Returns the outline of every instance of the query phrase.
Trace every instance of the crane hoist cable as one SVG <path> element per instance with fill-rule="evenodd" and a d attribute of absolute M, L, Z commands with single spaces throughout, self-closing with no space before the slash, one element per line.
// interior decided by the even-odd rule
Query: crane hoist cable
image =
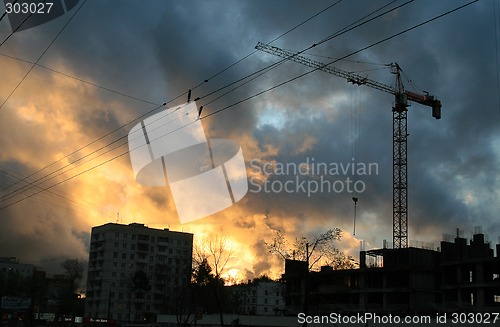
<path fill-rule="evenodd" d="M 356 208 L 358 199 L 358 195 L 356 191 L 356 187 L 358 179 L 357 171 L 357 167 L 359 158 L 360 126 L 360 120 L 359 97 L 359 88 L 351 88 L 351 131 L 350 136 L 351 140 L 351 163 L 353 166 L 353 177 L 352 175 L 353 195 L 352 199 L 354 202 L 353 231 L 354 236 L 356 232 L 356 221 L 357 215 Z"/>

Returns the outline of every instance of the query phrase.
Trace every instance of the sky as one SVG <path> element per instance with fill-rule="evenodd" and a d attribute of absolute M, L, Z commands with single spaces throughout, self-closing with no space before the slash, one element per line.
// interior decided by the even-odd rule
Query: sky
<path fill-rule="evenodd" d="M 273 87 L 311 70 L 299 63 L 287 62 L 238 87 L 234 82 L 280 60 L 275 56 L 253 49 L 261 41 L 286 50 L 302 51 L 386 5 L 378 14 L 400 5 L 403 6 L 304 52 L 308 58 L 326 63 L 343 57 L 334 66 L 392 86 L 396 81 L 387 64 L 397 62 L 402 69 L 405 89 L 420 93 L 428 92 L 442 101 L 442 120 L 433 119 L 430 108 L 412 102 L 408 114 L 408 168 L 409 240 L 439 244 L 445 234 L 455 234 L 458 227 L 466 238 L 479 225 L 492 243 L 498 243 L 500 202 L 500 117 L 499 44 L 499 1 L 480 1 L 383 42 L 379 42 L 468 2 L 464 1 L 338 1 L 242 1 L 141 1 L 80 0 L 74 8 L 50 21 L 13 33 L 7 16 L 0 23 L 0 150 L 0 256 L 13 257 L 55 273 L 64 258 L 87 260 L 91 227 L 111 222 L 127 223 L 138 222 L 154 227 L 195 233 L 195 244 L 213 235 L 224 235 L 235 251 L 226 269 L 235 279 L 250 279 L 265 274 L 279 278 L 285 263 L 268 252 L 265 243 L 271 242 L 276 230 L 283 230 L 290 241 L 302 236 L 310 238 L 334 227 L 342 228 L 343 236 L 336 246 L 357 259 L 361 240 L 367 249 L 382 247 L 383 240 L 392 241 L 392 107 L 395 96 L 364 86 L 356 86 L 328 73 L 317 71 L 277 87 Z M 189 88 L 198 107 L 203 106 L 201 122 L 208 139 L 230 139 L 241 146 L 249 184 L 248 193 L 233 206 L 207 217 L 181 225 L 170 187 L 146 186 L 135 181 L 126 139 L 138 117 L 146 117 L 186 102 Z M 313 168 L 315 163 L 329 166 L 326 172 L 307 175 L 292 171 L 293 166 Z M 335 173 L 331 168 L 350 165 L 377 169 Z M 321 192 L 313 188 L 323 181 L 335 183 L 337 189 Z M 358 182 L 357 192 L 349 191 L 346 179 Z M 359 198 L 354 216 L 353 196 Z M 302 182 L 311 186 L 305 190 L 297 186 Z"/>

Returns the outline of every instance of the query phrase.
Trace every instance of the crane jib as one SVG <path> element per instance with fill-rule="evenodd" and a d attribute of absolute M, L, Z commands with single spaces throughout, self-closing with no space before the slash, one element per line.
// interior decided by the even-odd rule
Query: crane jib
<path fill-rule="evenodd" d="M 296 62 L 315 69 L 324 71 L 347 80 L 347 82 L 357 85 L 364 85 L 385 92 L 396 95 L 399 91 L 392 86 L 370 79 L 366 77 L 331 66 L 332 62 L 327 64 L 315 61 L 301 55 L 299 54 L 302 52 L 295 52 L 278 48 L 264 43 L 258 42 L 255 48 L 262 51 Z M 404 91 L 405 94 L 409 100 L 432 108 L 432 116 L 437 119 L 441 119 L 441 102 L 431 95 L 427 93 L 421 94 L 409 91 Z M 391 64 L 391 67 L 396 67 L 396 73 L 399 68 L 398 64 Z"/>

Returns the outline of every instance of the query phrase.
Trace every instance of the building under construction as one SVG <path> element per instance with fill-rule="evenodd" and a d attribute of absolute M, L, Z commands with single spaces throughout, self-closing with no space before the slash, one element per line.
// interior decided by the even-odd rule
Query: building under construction
<path fill-rule="evenodd" d="M 286 286 L 285 299 L 288 313 L 308 312 L 308 314 L 328 314 L 332 312 L 372 312 L 402 314 L 409 313 L 413 314 L 418 313 L 470 311 L 498 311 L 500 307 L 500 244 L 496 244 L 496 257 L 489 243 L 485 242 L 485 236 L 477 228 L 470 242 L 459 233 L 454 237 L 445 237 L 438 251 L 425 246 L 394 249 L 384 248 L 360 252 L 359 269 L 334 270 L 330 267 L 323 267 L 318 272 L 309 272 L 305 261 L 286 260 L 284 279 Z"/>

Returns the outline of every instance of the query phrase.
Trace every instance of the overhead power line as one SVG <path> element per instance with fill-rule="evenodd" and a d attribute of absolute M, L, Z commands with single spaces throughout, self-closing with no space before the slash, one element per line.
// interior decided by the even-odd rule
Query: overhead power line
<path fill-rule="evenodd" d="M 0 48 L 14 33 L 18 31 L 21 26 L 33 15 L 33 12 L 31 12 L 14 30 L 10 33 L 9 34 L 0 44 Z M 1 16 L 0 20 L 4 18 L 7 13 L 7 11 Z M 17 0 L 12 3 L 14 4 L 19 0 Z M 44 3 L 46 2 L 45 0 Z"/>
<path fill-rule="evenodd" d="M 474 0 L 465 4 L 445 12 L 418 24 L 394 34 L 348 54 L 329 63 L 325 64 L 325 67 L 339 61 L 387 41 L 443 17 L 479 1 L 480 0 Z M 257 93 L 253 95 L 240 100 L 232 104 L 200 117 L 200 119 L 205 119 L 256 97 L 296 80 L 305 76 L 319 69 L 314 69 L 294 77 Z M 0 210 L 4 209 L 40 193 L 81 175 L 129 153 L 128 150 L 83 171 L 75 175 L 69 177 L 45 188 L 39 191 L 2 207 L 0 207 Z M 176 131 L 171 131 L 170 133 L 166 133 L 164 136 Z M 187 124 L 179 128 L 187 126 L 191 124 Z"/>
<path fill-rule="evenodd" d="M 19 189 L 17 189 L 3 196 L 1 199 L 7 200 L 19 194 L 25 190 L 29 190 L 30 187 L 36 183 L 39 185 L 55 178 L 60 175 L 76 168 L 77 167 L 72 167 L 66 170 L 63 170 L 66 168 L 113 144 L 120 140 L 125 138 L 127 136 L 123 136 L 118 139 L 101 147 L 82 157 L 50 173 L 43 176 Z M 200 100 L 216 93 L 228 87 L 236 84 L 242 81 L 242 83 L 236 86 L 220 96 L 204 104 L 200 108 L 212 103 L 253 80 L 287 61 L 287 59 L 283 59 L 278 62 L 274 63 L 246 76 L 228 84 L 200 98 Z M 126 144 L 125 142 L 104 152 L 89 160 L 88 162 L 92 161 Z M 391 1 L 390 3 L 379 8 L 367 15 L 354 22 L 359 22 L 386 7 L 396 1 Z M 341 35 L 341 32 L 352 26 L 355 23 L 351 23 L 334 34 Z M 277 37 L 273 41 L 278 39 L 293 30 L 293 28 Z M 382 14 L 386 14 L 401 7 L 401 5 Z M 119 129 L 119 128 L 105 135 L 107 136 L 113 133 Z M 133 119 L 129 124 L 137 121 L 137 119 Z M 364 22 L 357 25 L 361 26 L 367 22 Z M 36 172 L 27 177 L 35 176 Z M 64 159 L 65 158 L 60 158 L 56 163 Z M 334 37 L 329 37 L 330 41 Z M 159 108 L 156 108 L 151 111 L 154 111 Z M 405 5 L 412 1 L 408 1 Z M 245 79 L 249 79 L 243 83 Z M 149 114 L 148 112 L 142 116 Z M 53 174 L 58 173 L 57 176 Z M 50 175 L 51 177 L 47 179 Z M 40 169 L 44 170 L 45 168 Z"/>
<path fill-rule="evenodd" d="M 130 95 L 123 92 L 119 91 L 97 84 L 98 83 L 88 81 L 60 71 L 35 62 L 23 59 L 2 53 L 0 53 L 0 57 L 1 56 L 18 61 L 26 63 L 31 64 L 49 71 L 60 75 L 74 80 L 100 89 L 109 92 L 141 102 L 148 104 L 157 105 L 157 103 Z"/>
<path fill-rule="evenodd" d="M 3 19 L 7 14 L 7 9 L 0 17 L 0 21 L 4 20 Z M 12 2 L 12 5 L 16 4 L 18 1 L 19 0 L 16 0 Z"/>
<path fill-rule="evenodd" d="M 116 140 L 107 145 L 106 145 L 81 158 L 66 165 L 46 175 L 39 178 L 35 181 L 26 185 L 20 189 L 11 192 L 3 197 L 4 201 L 11 198 L 16 195 L 20 194 L 24 189 L 29 190 L 29 187 L 36 183 L 41 184 L 53 179 L 58 176 L 75 168 L 73 167 L 67 170 L 61 172 L 60 171 L 80 160 L 87 157 L 92 154 L 97 152 L 109 145 L 114 143 L 118 140 Z M 248 75 L 243 78 L 229 84 L 215 91 L 219 91 L 243 80 L 255 74 L 258 74 L 253 78 L 235 87 L 221 96 L 209 102 L 211 103 L 231 92 L 266 72 L 287 61 L 287 59 L 283 59 L 280 61 L 270 65 L 258 71 Z M 339 36 L 347 31 L 347 27 L 352 27 L 348 30 L 353 30 L 353 22 L 330 36 L 326 39 L 330 40 L 335 38 L 331 36 Z M 386 7 L 391 3 L 383 6 L 359 19 L 354 23 L 359 22 Z M 122 146 L 126 144 L 126 142 L 124 143 L 96 156 L 89 161 L 91 161 Z M 412 0 L 376 16 L 379 17 L 413 1 Z M 365 25 L 368 21 L 360 23 L 355 27 Z M 202 97 L 203 98 L 214 93 L 212 92 L 207 95 Z M 55 172 L 60 172 L 58 175 L 54 175 Z M 50 176 L 53 176 L 48 179 L 45 179 Z M 122 136 L 119 140 L 124 138 Z M 368 20 L 372 21 L 373 19 Z M 285 33 L 281 35 L 287 34 Z"/>
<path fill-rule="evenodd" d="M 162 105 L 155 106 L 155 108 L 119 127 L 91 142 L 75 150 L 69 154 L 30 174 L 19 181 L 3 189 L 3 191 L 18 184 L 51 167 L 65 159 L 102 140 L 107 137 L 115 133 L 121 129 L 158 110 Z M 55 72 L 62 75 L 66 76 L 111 92 L 115 93 L 144 102 L 154 104 L 154 103 L 136 98 L 95 84 L 90 82 L 85 81 L 57 71 L 53 69 L 40 65 L 37 60 L 35 63 L 29 62 L 30 63 Z M 190 90 L 194 90 L 210 80 L 215 78 L 224 72 L 243 61 L 258 51 L 255 50 L 254 51 L 221 70 L 203 81 Z M 340 0 L 330 5 L 314 15 L 298 24 L 294 27 L 274 38 L 270 43 L 274 42 L 297 28 L 331 8 L 343 0 Z M 264 68 L 264 69 L 251 74 L 226 86 L 208 94 L 205 97 L 220 91 L 251 76 L 269 68 L 269 67 Z M 164 103 L 163 106 L 164 106 L 186 95 L 187 91 L 180 95 Z M 108 146 L 124 138 L 120 136 L 120 138 L 108 144 Z M 5 55 L 10 58 L 19 60 L 21 59 Z M 102 147 L 97 150 L 92 152 L 93 153 L 102 150 Z M 26 184 L 30 186 L 37 181 Z M 51 176 L 55 172 L 53 172 L 45 176 Z M 74 164 L 73 162 L 68 165 Z M 27 62 L 29 61 L 21 60 Z M 275 65 L 274 63 L 271 67 Z M 61 169 L 56 170 L 60 171 Z"/>
<path fill-rule="evenodd" d="M 84 0 L 81 6 L 72 14 L 70 18 L 56 35 L 50 43 L 30 68 L 11 92 L 0 106 L 0 110 L 11 97 L 23 82 L 33 69 L 38 62 L 39 62 L 49 49 L 54 43 L 73 19 L 75 16 L 85 4 L 88 0 Z M 33 13 L 29 13 L 31 14 L 9 35 L 9 37 L 28 19 L 30 18 Z M 0 45 L 0 46 L 3 45 L 8 38 Z"/>
<path fill-rule="evenodd" d="M 65 192 L 55 192 L 51 190 L 47 190 L 44 194 L 47 198 L 52 200 L 55 205 L 70 207 L 67 204 L 72 203 L 77 206 L 84 209 L 93 211 L 101 215 L 109 218 L 113 218 L 113 216 L 109 214 L 104 213 L 98 210 L 90 204 L 82 201 L 77 201 L 71 198 L 69 194 Z M 17 180 L 21 180 L 21 177 L 13 173 L 4 170 L 0 170 L 0 178 L 2 178 L 6 181 L 8 181 L 8 178 Z M 34 186 L 40 189 L 40 186 Z"/>
<path fill-rule="evenodd" d="M 411 27 L 378 41 L 371 44 L 360 49 L 343 56 L 330 62 L 325 64 L 324 67 L 326 67 L 332 64 L 368 49 L 385 42 L 410 31 L 457 11 L 479 1 L 480 0 L 474 0 L 448 11 Z M 241 100 L 231 105 L 229 105 L 213 112 L 200 118 L 202 119 L 206 118 L 226 110 L 236 105 L 247 101 L 289 83 L 305 76 L 309 74 L 318 70 L 317 68 L 307 72 L 294 77 L 286 81 L 280 83 Z"/>

